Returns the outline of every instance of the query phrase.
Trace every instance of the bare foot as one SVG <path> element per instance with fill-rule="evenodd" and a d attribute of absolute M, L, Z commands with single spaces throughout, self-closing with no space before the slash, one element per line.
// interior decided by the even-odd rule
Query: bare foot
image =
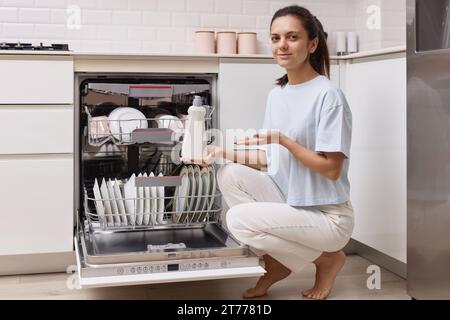
<path fill-rule="evenodd" d="M 273 258 L 268 255 L 264 255 L 265 268 L 267 273 L 262 276 L 258 281 L 255 287 L 247 290 L 243 293 L 243 298 L 252 298 L 264 296 L 271 285 L 287 277 L 292 271 Z"/>
<path fill-rule="evenodd" d="M 303 291 L 302 294 L 305 297 L 312 299 L 320 299 L 318 300 L 326 299 L 330 293 L 334 283 L 336 276 L 343 266 L 345 262 L 346 257 L 343 251 L 329 253 L 324 251 L 314 262 L 316 266 L 316 278 L 315 282 L 314 287 L 308 290 Z"/>

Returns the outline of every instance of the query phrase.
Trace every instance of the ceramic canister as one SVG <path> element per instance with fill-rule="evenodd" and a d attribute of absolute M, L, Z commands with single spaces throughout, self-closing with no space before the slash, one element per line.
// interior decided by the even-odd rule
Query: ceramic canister
<path fill-rule="evenodd" d="M 194 48 L 196 53 L 215 53 L 215 32 L 213 31 L 196 31 L 194 37 Z"/>
<path fill-rule="evenodd" d="M 238 33 L 238 53 L 241 54 L 256 54 L 257 38 L 257 34 L 254 32 L 242 32 Z"/>
<path fill-rule="evenodd" d="M 226 54 L 236 54 L 237 45 L 236 32 L 230 32 L 226 31 L 228 32 L 218 32 L 217 35 L 217 53 Z"/>

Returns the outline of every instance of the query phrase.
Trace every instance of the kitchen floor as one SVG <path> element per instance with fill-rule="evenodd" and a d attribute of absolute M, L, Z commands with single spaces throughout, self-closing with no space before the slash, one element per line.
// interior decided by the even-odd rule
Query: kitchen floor
<path fill-rule="evenodd" d="M 243 278 L 161 284 L 119 287 L 80 289 L 71 289 L 71 276 L 64 273 L 45 274 L 8 276 L 0 276 L 0 299 L 135 299 L 200 299 L 204 300 L 209 299 L 219 300 L 224 299 L 240 299 L 243 291 L 254 284 L 258 278 Z M 406 280 L 388 271 L 381 269 L 381 288 L 369 290 L 366 285 L 368 277 L 372 275 L 365 272 L 372 263 L 356 255 L 349 255 L 346 264 L 337 277 L 334 289 L 328 299 L 384 299 L 409 300 L 410 298 L 406 293 Z M 268 295 L 261 299 L 281 299 L 285 300 L 302 299 L 300 294 L 301 290 L 309 288 L 314 284 L 314 267 L 312 264 L 299 274 L 292 275 L 276 284 L 270 289 Z"/>

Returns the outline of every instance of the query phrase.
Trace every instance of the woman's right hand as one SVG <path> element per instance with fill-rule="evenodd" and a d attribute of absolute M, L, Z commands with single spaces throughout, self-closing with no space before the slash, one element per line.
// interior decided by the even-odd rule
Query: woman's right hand
<path fill-rule="evenodd" d="M 208 145 L 207 148 L 207 155 L 203 158 L 188 159 L 182 158 L 181 160 L 185 163 L 189 163 L 196 164 L 202 166 L 207 166 L 215 162 L 216 159 L 219 159 L 223 157 L 223 149 L 220 147 L 212 145 Z"/>

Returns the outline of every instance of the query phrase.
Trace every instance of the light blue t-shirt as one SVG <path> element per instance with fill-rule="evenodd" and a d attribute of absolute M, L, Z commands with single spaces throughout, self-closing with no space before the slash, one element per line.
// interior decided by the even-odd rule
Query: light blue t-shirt
<path fill-rule="evenodd" d="M 263 129 L 277 129 L 306 148 L 320 152 L 342 152 L 345 157 L 340 177 L 335 181 L 324 177 L 305 166 L 290 152 L 280 144 L 270 144 L 265 147 L 268 161 L 268 172 L 286 198 L 287 203 L 292 206 L 310 206 L 342 203 L 349 200 L 350 186 L 348 176 L 352 122 L 351 112 L 343 93 L 326 76 L 319 76 L 309 81 L 294 85 L 278 86 L 272 89 L 268 97 Z"/>

